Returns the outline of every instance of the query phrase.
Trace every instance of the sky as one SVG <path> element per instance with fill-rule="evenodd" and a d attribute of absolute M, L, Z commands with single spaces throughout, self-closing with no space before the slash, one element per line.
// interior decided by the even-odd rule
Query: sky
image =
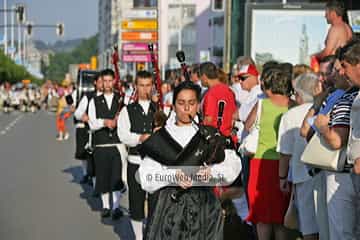
<path fill-rule="evenodd" d="M 274 57 L 279 60 L 288 61 L 294 64 L 298 63 L 299 55 L 300 38 L 302 31 L 302 25 L 305 24 L 307 28 L 307 34 L 309 38 L 309 54 L 313 54 L 319 50 L 319 46 L 323 48 L 328 28 L 323 11 L 310 11 L 306 12 L 302 11 L 284 11 L 274 10 L 272 11 L 258 11 L 254 16 L 254 20 L 253 25 L 255 28 L 252 33 L 253 44 L 252 49 L 252 55 L 254 58 L 255 52 L 260 53 L 268 52 L 273 53 Z"/>
<path fill-rule="evenodd" d="M 43 28 L 33 29 L 33 34 L 32 38 L 52 43 L 58 40 L 66 40 L 89 37 L 96 34 L 98 30 L 98 0 L 7 0 L 8 7 L 9 7 L 17 3 L 23 3 L 27 9 L 27 20 L 36 24 L 51 24 L 64 23 L 65 27 L 65 33 L 63 37 L 59 38 L 56 34 L 56 30 L 54 29 Z M 4 15 L 0 13 L 0 24 L 3 24 L 4 20 Z M 0 8 L 3 8 L 4 4 L 4 0 L 0 0 Z M 10 16 L 7 23 L 10 24 Z M 17 31 L 15 31 L 15 36 L 17 36 Z M 3 34 L 2 28 L 0 31 Z"/>

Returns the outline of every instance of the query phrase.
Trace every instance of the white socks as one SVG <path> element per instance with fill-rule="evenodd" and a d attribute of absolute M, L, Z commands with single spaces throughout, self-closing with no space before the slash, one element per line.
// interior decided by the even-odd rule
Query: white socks
<path fill-rule="evenodd" d="M 87 174 L 87 161 L 85 160 L 81 160 L 81 165 L 83 173 L 83 176 L 86 176 Z"/>
<path fill-rule="evenodd" d="M 119 207 L 120 205 L 121 193 L 118 191 L 116 191 L 112 193 L 113 201 L 113 206 L 112 208 L 113 210 Z"/>
<path fill-rule="evenodd" d="M 93 183 L 93 187 L 95 190 L 96 182 L 96 177 L 93 177 L 92 179 Z"/>
<path fill-rule="evenodd" d="M 110 205 L 109 200 L 110 194 L 108 193 L 105 193 L 101 194 L 101 196 L 102 204 L 103 208 L 110 209 Z"/>
<path fill-rule="evenodd" d="M 136 240 L 143 240 L 143 223 L 140 221 L 131 220 L 132 225 L 136 238 Z"/>
<path fill-rule="evenodd" d="M 121 193 L 118 191 L 114 191 L 116 192 L 112 192 L 113 204 L 112 208 L 113 210 L 120 207 L 120 205 Z M 103 208 L 110 209 L 110 193 L 105 193 L 101 194 L 101 197 Z"/>

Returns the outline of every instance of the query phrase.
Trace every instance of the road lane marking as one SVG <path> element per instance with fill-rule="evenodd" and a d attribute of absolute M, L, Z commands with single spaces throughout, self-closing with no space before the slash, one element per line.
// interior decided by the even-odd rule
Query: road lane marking
<path fill-rule="evenodd" d="M 4 128 L 0 133 L 0 135 L 4 135 L 12 129 L 21 118 L 23 118 L 24 115 L 22 114 L 20 115 L 19 115 Z"/>

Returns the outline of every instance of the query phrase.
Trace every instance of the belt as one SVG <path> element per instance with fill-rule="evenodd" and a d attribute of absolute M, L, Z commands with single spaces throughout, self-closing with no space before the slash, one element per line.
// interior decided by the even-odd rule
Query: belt
<path fill-rule="evenodd" d="M 121 144 L 119 143 L 117 144 L 103 144 L 95 145 L 95 147 L 101 147 L 99 148 L 108 147 L 117 147 L 118 144 Z"/>
<path fill-rule="evenodd" d="M 83 123 L 78 123 L 74 126 L 76 126 L 76 128 L 85 128 L 85 124 Z"/>
<path fill-rule="evenodd" d="M 318 174 L 318 173 L 322 171 L 322 170 L 318 168 L 313 168 L 315 169 L 310 169 L 308 172 L 308 174 L 312 177 L 313 177 Z"/>
<path fill-rule="evenodd" d="M 334 172 L 343 173 L 351 173 L 352 171 L 353 165 L 351 164 L 347 164 L 343 167 L 345 168 L 341 171 L 336 171 Z M 311 168 L 308 172 L 311 177 L 313 177 L 317 175 L 318 173 L 322 171 L 322 169 L 316 168 L 312 169 Z"/>
<path fill-rule="evenodd" d="M 142 161 L 140 155 L 129 155 L 128 157 L 128 161 L 133 164 L 140 165 Z"/>

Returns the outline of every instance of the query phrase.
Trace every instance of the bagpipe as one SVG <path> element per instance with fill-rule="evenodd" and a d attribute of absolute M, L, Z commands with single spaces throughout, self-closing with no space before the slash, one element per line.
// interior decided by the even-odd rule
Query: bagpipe
<path fill-rule="evenodd" d="M 191 81 L 189 72 L 188 71 L 188 67 L 185 61 L 185 54 L 182 50 L 176 52 L 176 56 L 181 66 L 182 72 L 183 76 L 184 74 L 185 81 Z"/>
<path fill-rule="evenodd" d="M 221 134 L 220 129 L 222 122 L 225 105 L 225 101 L 219 101 L 218 109 L 217 128 L 210 126 L 205 126 L 202 122 L 200 116 L 198 123 L 195 119 L 195 116 L 188 116 L 197 132 L 187 145 L 183 148 L 172 138 L 165 128 L 161 128 L 153 134 L 145 141 L 140 145 L 139 152 L 142 158 L 148 156 L 163 165 L 168 166 L 177 166 L 181 169 L 183 167 L 192 166 L 196 170 L 203 166 L 220 163 L 225 160 L 225 149 L 233 149 L 233 144 L 232 139 Z M 190 81 L 190 78 L 185 61 L 185 55 L 183 51 L 178 51 L 176 55 L 181 65 L 185 79 L 185 81 Z M 172 201 L 177 202 L 182 195 L 188 191 L 185 189 L 180 189 L 171 195 Z M 184 170 L 186 173 L 186 168 Z"/>
<path fill-rule="evenodd" d="M 124 100 L 125 94 L 121 86 L 123 85 L 121 81 L 119 67 L 119 58 L 118 47 L 116 44 L 113 49 L 112 60 L 111 62 L 113 65 L 115 75 L 114 78 L 114 89 L 120 96 L 120 98 L 118 100 L 118 108 L 115 116 L 116 122 L 119 114 L 121 110 L 124 105 Z M 111 139 L 117 130 L 117 128 L 112 128 L 114 129 L 109 129 L 109 136 Z"/>
<path fill-rule="evenodd" d="M 224 161 L 225 157 L 225 149 L 233 149 L 233 144 L 231 138 L 225 136 L 221 134 L 219 128 L 215 128 L 210 126 L 206 126 L 200 123 L 196 122 L 192 116 L 189 116 L 193 124 L 198 128 L 198 132 L 192 140 L 198 136 L 199 140 L 193 144 L 194 143 L 189 144 L 184 149 L 178 157 L 178 161 L 184 166 L 205 166 L 220 163 Z M 182 189 L 171 195 L 172 201 L 177 202 L 182 195 L 186 192 L 186 189 Z M 224 103 L 220 101 L 219 106 L 218 126 L 221 126 L 222 116 L 224 107 Z M 199 152 L 203 152 L 202 157 L 198 158 L 192 157 L 197 155 Z M 216 192 L 220 190 L 215 187 L 214 192 L 218 195 L 220 195 Z"/>
<path fill-rule="evenodd" d="M 163 101 L 163 97 L 161 89 L 162 81 L 161 82 L 160 71 L 158 65 L 158 61 L 154 52 L 154 47 L 153 43 L 149 43 L 148 45 L 148 49 L 150 53 L 153 72 L 153 76 L 154 82 L 153 89 L 154 87 L 157 97 L 158 95 L 157 110 L 154 115 L 154 123 L 153 121 L 154 128 L 156 128 L 164 126 L 168 117 L 166 115 L 163 110 L 164 106 Z"/>

